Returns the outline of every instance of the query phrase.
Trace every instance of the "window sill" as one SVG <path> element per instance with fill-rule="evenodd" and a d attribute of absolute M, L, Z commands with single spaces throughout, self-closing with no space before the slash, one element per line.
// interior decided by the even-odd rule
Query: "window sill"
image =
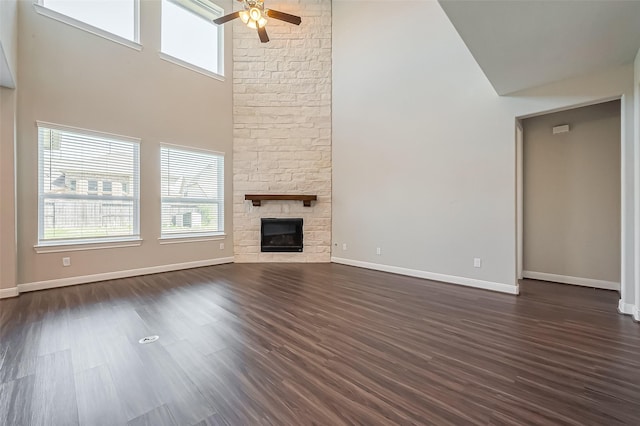
<path fill-rule="evenodd" d="M 143 46 L 139 43 L 101 29 L 58 12 L 36 3 L 35 2 L 34 7 L 37 13 L 66 24 L 93 34 L 116 43 L 120 44 L 138 51 L 141 51 Z"/>
<path fill-rule="evenodd" d="M 169 244 L 194 243 L 197 242 L 206 242 L 224 240 L 226 239 L 226 233 L 219 233 L 221 234 L 198 235 L 188 236 L 183 234 L 179 234 L 174 236 L 165 236 L 158 239 L 160 245 Z"/>
<path fill-rule="evenodd" d="M 163 52 L 158 52 L 159 56 L 161 59 L 182 67 L 201 74 L 215 79 L 221 81 L 226 81 L 224 76 L 214 72 L 190 63 L 170 55 Z"/>
<path fill-rule="evenodd" d="M 138 238 L 139 239 L 130 239 L 122 240 L 122 239 L 107 241 L 74 242 L 60 243 L 46 243 L 34 245 L 34 249 L 38 254 L 47 253 L 54 253 L 76 251 L 94 250 L 131 247 L 136 247 L 141 245 L 143 240 Z"/>

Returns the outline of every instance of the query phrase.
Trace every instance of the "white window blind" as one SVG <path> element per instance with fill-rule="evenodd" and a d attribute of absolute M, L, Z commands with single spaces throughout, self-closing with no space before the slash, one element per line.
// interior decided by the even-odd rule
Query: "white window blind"
<path fill-rule="evenodd" d="M 221 28 L 211 21 L 223 15 L 223 9 L 206 0 L 162 0 L 161 40 L 161 52 L 179 60 L 219 75 L 223 75 L 222 62 L 222 39 Z"/>
<path fill-rule="evenodd" d="M 163 146 L 161 150 L 161 162 L 162 226 L 161 233 L 162 237 L 179 236 L 211 235 L 224 232 L 224 157 L 220 154 Z"/>
<path fill-rule="evenodd" d="M 136 139 L 126 140 L 120 137 L 43 123 L 38 123 L 39 145 L 39 244 L 74 243 L 124 240 L 139 237 L 139 143 Z"/>
<path fill-rule="evenodd" d="M 81 22 L 134 42 L 138 42 L 138 16 L 139 0 L 36 0 L 38 4 L 42 5 L 46 8 L 67 16 Z"/>

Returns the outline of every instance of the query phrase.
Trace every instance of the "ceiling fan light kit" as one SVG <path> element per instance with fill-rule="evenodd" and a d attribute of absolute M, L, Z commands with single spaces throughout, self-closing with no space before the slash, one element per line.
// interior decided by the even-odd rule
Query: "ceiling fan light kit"
<path fill-rule="evenodd" d="M 264 9 L 264 0 L 237 0 L 243 4 L 244 10 L 229 14 L 216 19 L 213 22 L 218 25 L 223 24 L 239 17 L 242 22 L 250 28 L 257 30 L 260 39 L 263 44 L 270 41 L 265 28 L 268 21 L 267 17 L 282 21 L 296 25 L 300 25 L 301 21 L 301 17 L 270 9 Z"/>

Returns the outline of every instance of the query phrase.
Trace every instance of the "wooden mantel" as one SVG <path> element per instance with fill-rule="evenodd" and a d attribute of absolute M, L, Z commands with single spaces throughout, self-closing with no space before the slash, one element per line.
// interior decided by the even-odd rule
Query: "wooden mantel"
<path fill-rule="evenodd" d="M 263 194 L 245 194 L 245 200 L 251 200 L 254 207 L 255 206 L 261 206 L 261 202 L 269 200 L 290 201 L 290 200 L 297 201 L 302 201 L 305 207 L 311 207 L 311 201 L 317 201 L 317 195 L 301 195 L 291 194 L 287 195 Z"/>

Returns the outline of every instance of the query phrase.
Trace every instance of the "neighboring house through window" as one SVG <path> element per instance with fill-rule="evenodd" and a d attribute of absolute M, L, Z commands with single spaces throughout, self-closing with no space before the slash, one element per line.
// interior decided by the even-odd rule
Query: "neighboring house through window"
<path fill-rule="evenodd" d="M 71 243 L 98 242 L 105 239 L 112 241 L 132 239 L 139 236 L 139 140 L 38 122 L 39 144 L 39 245 Z M 131 193 L 113 194 L 113 183 L 129 186 Z"/>
<path fill-rule="evenodd" d="M 161 237 L 182 236 L 215 235 L 224 233 L 224 158 L 223 154 L 166 146 L 161 146 L 161 192 L 162 196 Z"/>

